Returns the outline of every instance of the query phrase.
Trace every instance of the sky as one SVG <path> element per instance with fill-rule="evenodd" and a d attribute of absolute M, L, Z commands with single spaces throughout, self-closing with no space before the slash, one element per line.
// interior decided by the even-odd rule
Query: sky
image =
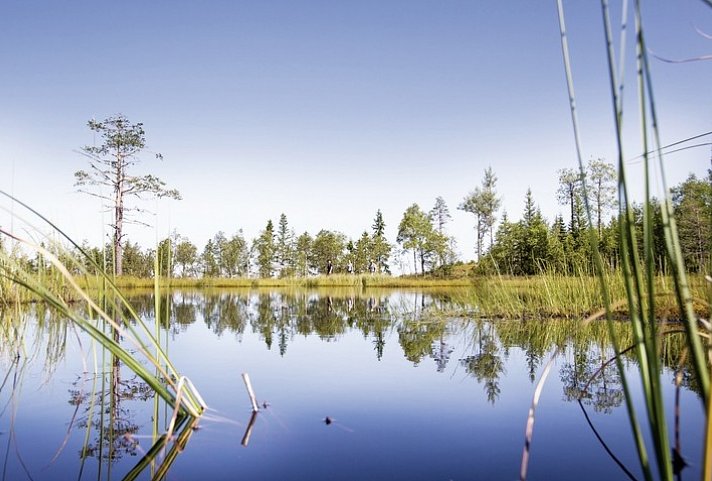
<path fill-rule="evenodd" d="M 444 1 L 404 0 L 343 2 L 325 1 L 185 1 L 63 2 L 4 0 L 0 3 L 0 189 L 32 205 L 65 229 L 74 239 L 100 244 L 108 219 L 95 199 L 75 192 L 73 173 L 88 166 L 79 149 L 95 141 L 86 123 L 120 113 L 145 126 L 147 146 L 135 174 L 153 173 L 180 191 L 184 200 L 143 203 L 154 212 L 142 218 L 155 227 L 128 227 L 128 237 L 146 247 L 174 230 L 201 247 L 220 230 L 230 235 L 241 229 L 249 240 L 283 212 L 296 233 L 333 229 L 355 239 L 372 225 L 377 209 L 382 210 L 391 242 L 404 211 L 413 202 L 430 211 L 438 195 L 444 198 L 453 217 L 446 230 L 456 239 L 461 260 L 474 258 L 474 216 L 456 208 L 482 180 L 484 170 L 491 166 L 498 178 L 497 189 L 510 219 L 519 219 L 528 187 L 548 221 L 567 210 L 556 203 L 557 169 L 577 167 L 555 1 Z M 615 163 L 617 156 L 600 3 L 564 0 L 584 158 L 602 158 Z M 650 57 L 663 145 L 712 131 L 712 61 L 670 63 Z M 699 0 L 649 1 L 642 6 L 649 51 L 663 58 L 678 60 L 712 55 L 712 9 Z M 640 193 L 640 142 L 633 50 L 626 52 L 624 122 L 626 163 L 634 190 Z M 692 173 L 703 176 L 710 166 L 710 145 L 665 156 L 668 185 L 675 185 Z M 620 2 L 610 3 L 616 24 L 620 23 Z M 712 142 L 710 135 L 684 145 Z M 0 224 L 10 224 L 6 214 L 0 214 Z"/>

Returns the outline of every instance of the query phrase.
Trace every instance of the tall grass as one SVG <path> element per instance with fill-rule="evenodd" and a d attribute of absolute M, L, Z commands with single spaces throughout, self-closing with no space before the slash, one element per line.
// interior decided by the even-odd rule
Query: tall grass
<path fill-rule="evenodd" d="M 180 288 L 314 288 L 343 287 L 366 288 L 378 287 L 389 288 L 401 288 L 460 287 L 472 285 L 472 281 L 466 278 L 454 279 L 443 279 L 363 274 L 335 274 L 306 277 L 262 278 L 250 278 L 246 277 L 232 278 L 209 277 L 197 278 L 163 278 L 158 282 L 161 288 L 169 287 Z M 123 288 L 154 288 L 155 279 L 151 279 L 128 276 L 123 276 L 116 279 L 116 284 Z M 90 284 L 86 287 L 95 287 Z"/>
<path fill-rule="evenodd" d="M 28 239 L 1 229 L 0 232 L 17 245 L 39 256 L 51 265 L 54 278 L 50 280 L 30 270 L 14 256 L 0 250 L 0 277 L 4 283 L 21 287 L 62 316 L 72 321 L 109 352 L 133 371 L 164 400 L 181 414 L 199 417 L 206 406 L 197 391 L 178 372 L 151 331 L 123 295 L 110 276 L 67 235 L 35 210 L 0 190 L 0 194 L 24 208 L 26 212 L 50 228 L 53 236 L 60 236 L 85 258 L 76 260 L 59 243 L 17 215 L 17 220 L 25 224 L 25 231 L 35 233 L 41 240 Z M 82 287 L 77 279 L 71 272 L 79 272 L 84 279 L 93 278 L 93 283 L 101 288 L 91 293 Z M 130 349 L 119 342 L 122 338 L 131 345 Z M 157 373 L 151 373 L 145 364 L 153 366 Z M 86 263 L 94 267 L 91 272 L 85 268 Z M 70 302 L 66 299 L 76 299 L 80 302 Z"/>
<path fill-rule="evenodd" d="M 497 277 L 476 279 L 472 289 L 456 291 L 453 297 L 464 306 L 473 306 L 478 316 L 486 318 L 511 319 L 595 319 L 604 317 L 605 312 L 602 308 L 604 302 L 599 278 L 587 275 L 571 276 L 543 273 L 533 277 Z M 654 279 L 656 289 L 654 309 L 659 319 L 680 320 L 682 315 L 677 304 L 674 291 L 670 289 L 672 282 L 670 277 L 659 276 Z M 616 319 L 627 319 L 630 315 L 626 299 L 625 280 L 620 272 L 606 273 L 605 280 L 610 298 L 611 315 Z M 693 278 L 692 288 L 695 311 L 703 315 L 709 314 L 710 310 L 705 294 L 705 282 L 702 277 Z"/>
<path fill-rule="evenodd" d="M 665 182 L 658 121 L 646 48 L 640 1 L 636 0 L 634 10 L 639 122 L 642 141 L 645 192 L 644 209 L 643 250 L 639 252 L 624 159 L 623 110 L 625 36 L 628 13 L 627 0 L 623 1 L 620 50 L 617 63 L 613 37 L 613 29 L 607 0 L 601 0 L 614 128 L 617 147 L 621 261 L 628 317 L 634 336 L 633 345 L 638 367 L 638 376 L 644 392 L 644 410 L 637 409 L 632 402 L 630 383 L 621 358 L 622 347 L 613 327 L 613 307 L 610 283 L 602 268 L 597 250 L 595 252 L 601 290 L 616 360 L 624 391 L 631 429 L 634 437 L 641 469 L 646 480 L 654 480 L 654 471 L 660 480 L 673 480 L 673 460 L 667 428 L 667 411 L 663 400 L 660 359 L 661 355 L 661 332 L 659 328 L 656 307 L 659 303 L 653 262 L 653 219 L 651 205 L 649 141 L 651 137 L 665 191 L 662 206 L 666 253 L 671 266 L 674 299 L 686 334 L 686 349 L 701 390 L 702 407 L 705 413 L 706 436 L 702 456 L 702 480 L 712 480 L 712 407 L 710 403 L 709 372 L 709 344 L 710 326 L 696 316 L 689 282 L 684 266 L 671 201 Z M 562 1 L 557 0 L 561 30 L 562 47 L 578 161 L 583 174 L 583 166 L 575 99 Z M 645 442 L 639 418 L 646 424 L 651 441 Z M 591 232 L 592 247 L 597 248 L 595 233 Z M 586 205 L 590 224 L 592 210 Z"/>

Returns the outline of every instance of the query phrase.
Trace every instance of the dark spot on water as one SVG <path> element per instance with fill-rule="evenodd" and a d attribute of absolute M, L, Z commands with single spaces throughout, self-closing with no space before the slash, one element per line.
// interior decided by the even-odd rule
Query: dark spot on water
<path fill-rule="evenodd" d="M 689 466 L 681 454 L 677 449 L 672 449 L 673 459 L 673 472 L 675 475 L 679 475 L 685 467 Z"/>
<path fill-rule="evenodd" d="M 324 419 L 325 424 L 328 425 L 332 424 L 333 420 L 333 419 L 328 416 Z"/>

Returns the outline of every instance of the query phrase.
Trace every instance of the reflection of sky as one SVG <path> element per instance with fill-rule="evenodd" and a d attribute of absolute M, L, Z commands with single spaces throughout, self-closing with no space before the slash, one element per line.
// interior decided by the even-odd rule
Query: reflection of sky
<path fill-rule="evenodd" d="M 481 384 L 468 374 L 459 360 L 478 352 L 473 326 L 453 321 L 443 340 L 454 350 L 444 371 L 438 373 L 435 361 L 427 356 L 416 365 L 405 359 L 396 328 L 386 327 L 384 356 L 378 361 L 372 340 L 354 327 L 334 339 L 322 340 L 316 334 L 291 336 L 285 355 L 280 357 L 276 339 L 270 351 L 249 325 L 240 337 L 226 329 L 219 338 L 209 330 L 198 314 L 196 321 L 171 336 L 168 350 L 177 367 L 193 380 L 212 409 L 177 461 L 170 476 L 175 479 L 365 479 L 497 479 L 508 480 L 517 478 L 526 417 L 534 387 L 529 378 L 525 351 L 516 347 L 497 351 L 503 363 L 499 398 L 491 405 Z M 40 358 L 25 373 L 16 423 L 17 445 L 34 479 L 62 479 L 78 470 L 78 451 L 84 431 L 74 428 L 67 446 L 54 465 L 46 467 L 63 438 L 74 407 L 67 405 L 68 391 L 82 370 L 81 355 L 73 336 L 68 336 L 68 352 L 57 367 L 57 374 L 47 381 Z M 573 358 L 570 349 L 558 359 L 544 390 L 537 415 L 529 479 L 620 479 L 621 472 L 605 455 L 586 425 L 577 403 L 564 402 L 559 369 Z M 637 471 L 624 408 L 617 408 L 608 416 L 589 409 L 589 413 L 613 451 L 633 470 Z M 683 448 L 694 464 L 700 412 L 697 396 L 683 389 Z M 247 449 L 239 445 L 251 411 L 249 402 L 240 374 L 249 372 L 258 399 L 271 405 L 260 413 Z M 142 434 L 150 434 L 151 402 L 144 408 L 132 403 Z M 10 455 L 9 479 L 21 479 L 21 470 L 12 451 Z M 138 459 L 129 456 L 114 467 L 114 473 L 125 473 Z M 403 293 L 390 299 L 390 305 L 418 304 Z M 87 480 L 96 477 L 96 460 L 89 459 L 85 468 Z M 7 441 L 9 410 L 0 418 L 3 441 Z M 667 379 L 664 387 L 671 400 L 673 391 Z M 327 415 L 335 420 L 329 427 L 322 422 Z M 3 404 L 9 399 L 6 387 L 0 397 Z M 218 415 L 240 424 L 215 421 Z M 143 450 L 149 447 L 148 439 L 140 439 Z M 1 363 L 4 371 L 10 363 L 3 356 Z M 89 343 L 82 341 L 86 353 Z"/>

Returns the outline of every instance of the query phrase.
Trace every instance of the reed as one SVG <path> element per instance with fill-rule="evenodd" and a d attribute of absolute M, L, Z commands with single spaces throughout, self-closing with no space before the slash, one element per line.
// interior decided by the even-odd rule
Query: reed
<path fill-rule="evenodd" d="M 457 291 L 453 296 L 462 306 L 471 306 L 480 317 L 503 319 L 582 319 L 603 317 L 605 313 L 601 307 L 604 303 L 600 288 L 600 279 L 590 276 L 568 276 L 557 274 L 542 274 L 537 276 L 527 277 L 493 277 L 477 279 L 471 289 Z M 654 280 L 656 291 L 654 308 L 658 319 L 679 320 L 682 316 L 672 287 L 672 278 L 658 275 Z M 626 293 L 623 274 L 619 273 L 608 273 L 605 280 L 610 295 L 611 315 L 618 320 L 628 318 L 630 314 L 626 300 Z M 709 304 L 705 298 L 706 285 L 703 277 L 696 277 L 691 284 L 695 311 L 701 315 L 709 314 Z"/>
<path fill-rule="evenodd" d="M 666 187 L 659 131 L 660 126 L 653 94 L 652 81 L 645 43 L 640 0 L 635 1 L 634 9 L 639 123 L 642 141 L 645 193 L 643 221 L 643 249 L 639 251 L 624 159 L 623 120 L 623 74 L 625 63 L 625 36 L 628 13 L 627 0 L 623 1 L 620 49 L 618 60 L 614 48 L 613 29 L 607 0 L 601 0 L 615 138 L 617 145 L 621 266 L 627 316 L 633 335 L 631 350 L 636 359 L 638 379 L 643 389 L 643 408 L 639 409 L 633 404 L 628 377 L 622 361 L 623 346 L 614 327 L 616 289 L 602 267 L 598 253 L 595 233 L 591 231 L 591 243 L 594 250 L 600 288 L 616 362 L 623 388 L 631 428 L 634 438 L 641 470 L 646 480 L 658 479 L 671 480 L 675 476 L 673 458 L 682 454 L 671 450 L 661 380 L 662 334 L 659 323 L 659 306 L 664 302 L 673 302 L 685 333 L 685 349 L 700 389 L 702 406 L 705 413 L 706 434 L 702 456 L 702 480 L 712 479 L 712 422 L 709 385 L 709 347 L 710 325 L 699 318 L 696 311 L 692 288 L 684 266 L 670 197 Z M 650 142 L 659 162 L 658 168 L 665 192 L 661 203 L 666 253 L 671 266 L 670 290 L 665 297 L 660 295 L 661 288 L 654 274 L 653 225 L 650 179 L 653 158 L 648 154 Z M 570 101 L 573 128 L 579 165 L 583 173 L 583 166 L 575 100 L 562 1 L 558 0 L 563 56 Z M 649 436 L 648 441 L 643 437 L 641 423 L 645 423 Z M 591 209 L 586 205 L 591 225 Z"/>
<path fill-rule="evenodd" d="M 46 218 L 30 207 L 0 190 L 0 193 L 50 228 L 53 236 L 60 236 L 85 258 L 78 259 L 69 254 L 60 244 L 17 215 L 18 221 L 25 223 L 25 231 L 36 233 L 40 241 L 20 237 L 10 232 L 0 229 L 1 233 L 17 245 L 35 254 L 51 266 L 52 278 L 34 272 L 18 260 L 20 256 L 12 256 L 0 250 L 0 278 L 29 292 L 32 298 L 51 308 L 59 315 L 70 320 L 104 348 L 133 371 L 165 401 L 183 415 L 198 417 L 206 407 L 196 389 L 179 374 L 142 318 L 138 315 L 108 274 L 70 238 Z M 91 283 L 100 288 L 93 291 L 82 288 L 73 272 L 77 272 L 85 279 L 84 284 Z M 132 346 L 127 348 L 118 341 L 122 338 Z M 156 373 L 151 373 L 145 364 L 155 367 Z M 93 266 L 91 273 L 84 265 Z M 180 385 L 187 386 L 181 391 Z"/>

